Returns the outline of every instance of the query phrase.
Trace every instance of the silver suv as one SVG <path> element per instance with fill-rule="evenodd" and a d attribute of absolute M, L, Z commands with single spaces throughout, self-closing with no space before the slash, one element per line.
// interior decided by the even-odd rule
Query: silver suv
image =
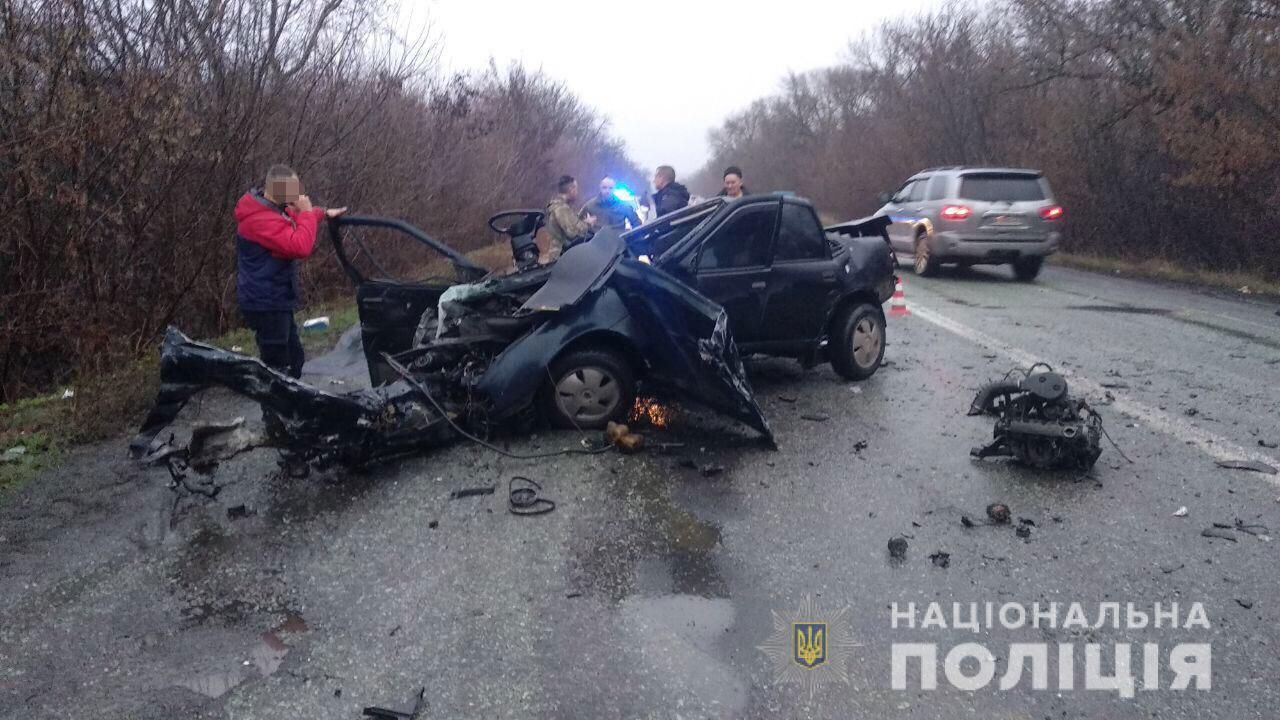
<path fill-rule="evenodd" d="M 914 271 L 923 276 L 933 275 L 944 262 L 963 265 L 1011 263 L 1018 280 L 1029 281 L 1037 277 L 1045 257 L 1055 252 L 1062 236 L 1064 210 L 1054 200 L 1047 180 L 1036 170 L 1001 168 L 946 167 L 924 170 L 911 177 L 894 194 L 881 194 L 881 212 L 892 220 L 888 230 L 894 250 L 914 255 Z"/>

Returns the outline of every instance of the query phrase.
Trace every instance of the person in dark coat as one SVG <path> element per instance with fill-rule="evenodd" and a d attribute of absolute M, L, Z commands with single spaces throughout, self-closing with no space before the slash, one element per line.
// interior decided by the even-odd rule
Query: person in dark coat
<path fill-rule="evenodd" d="M 622 200 L 615 194 L 616 183 L 612 177 L 607 176 L 601 180 L 598 194 L 585 204 L 580 213 L 580 217 L 591 216 L 597 218 L 599 227 L 609 227 L 619 232 L 627 231 L 629 222 L 631 228 L 639 227 L 641 222 L 636 211 L 631 204 Z"/>
<path fill-rule="evenodd" d="M 262 361 L 269 366 L 296 378 L 300 377 L 305 358 L 294 316 L 297 298 L 297 262 L 311 255 L 315 245 L 318 225 L 321 219 L 333 218 L 345 212 L 346 208 L 325 209 L 313 207 L 308 196 L 302 193 L 300 180 L 294 171 L 282 164 L 270 167 L 263 187 L 251 189 L 240 198 L 235 208 L 238 305 L 246 325 L 253 330 Z"/>
<path fill-rule="evenodd" d="M 685 186 L 675 181 L 676 176 L 675 171 L 671 166 L 664 165 L 657 167 L 654 178 L 654 184 L 656 191 L 652 196 L 652 202 L 654 210 L 654 219 L 688 206 L 690 199 L 690 194 Z"/>

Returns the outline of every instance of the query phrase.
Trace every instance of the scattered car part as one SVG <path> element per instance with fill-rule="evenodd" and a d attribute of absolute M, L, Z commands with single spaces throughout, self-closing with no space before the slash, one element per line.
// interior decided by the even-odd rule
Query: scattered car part
<path fill-rule="evenodd" d="M 1238 540 L 1230 531 L 1216 527 L 1210 527 L 1203 530 L 1201 534 L 1203 537 L 1223 539 L 1233 542 L 1238 542 Z"/>
<path fill-rule="evenodd" d="M 545 514 L 555 509 L 556 502 L 539 496 L 542 486 L 532 479 L 522 476 L 513 476 L 509 481 L 509 498 L 508 509 L 511 514 L 520 515 L 536 515 Z"/>
<path fill-rule="evenodd" d="M 1102 419 L 1083 399 L 1069 397 L 1067 379 L 1042 363 L 1028 369 L 1021 378 L 1010 379 L 1011 373 L 1004 380 L 987 384 L 979 390 L 968 412 L 969 416 L 987 413 L 997 416 L 993 441 L 986 446 L 974 448 L 971 453 L 974 457 L 1011 456 L 1023 464 L 1043 469 L 1058 468 L 1090 469 L 1101 453 Z M 1049 369 L 1037 371 L 1041 366 Z"/>
<path fill-rule="evenodd" d="M 422 687 L 417 694 L 413 707 L 409 712 L 405 712 L 373 706 L 363 708 L 361 717 L 368 717 L 377 720 L 420 720 L 428 706 L 425 696 L 425 687 Z"/>
<path fill-rule="evenodd" d="M 948 568 L 950 564 L 950 553 L 940 550 L 928 556 L 934 566 L 941 568 Z"/>
<path fill-rule="evenodd" d="M 894 536 L 888 542 L 888 550 L 891 558 L 900 560 L 905 557 L 908 547 L 908 543 L 907 539 L 901 536 Z"/>
<path fill-rule="evenodd" d="M 1251 460 L 1220 460 L 1215 463 L 1221 468 L 1247 470 L 1271 475 L 1275 475 L 1278 472 L 1276 468 L 1263 462 Z"/>
<path fill-rule="evenodd" d="M 1009 507 L 1002 503 L 991 503 L 986 508 L 986 514 L 991 521 L 997 524 L 1005 524 L 1009 523 L 1011 516 L 1011 512 Z"/>
<path fill-rule="evenodd" d="M 472 487 L 453 491 L 450 494 L 450 499 L 457 499 L 476 496 L 491 495 L 496 491 L 496 485 L 490 485 L 486 486 Z"/>

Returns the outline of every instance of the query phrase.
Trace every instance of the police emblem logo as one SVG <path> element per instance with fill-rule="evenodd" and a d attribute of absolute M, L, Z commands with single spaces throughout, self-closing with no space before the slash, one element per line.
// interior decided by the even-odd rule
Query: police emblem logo
<path fill-rule="evenodd" d="M 794 630 L 794 661 L 804 668 L 812 669 L 826 662 L 826 623 L 804 622 L 792 623 Z"/>
<path fill-rule="evenodd" d="M 770 659 L 779 682 L 796 683 L 802 686 L 813 699 L 820 687 L 829 683 L 849 684 L 847 664 L 857 646 L 853 641 L 847 618 L 851 608 L 846 606 L 836 611 L 829 612 L 818 606 L 811 596 L 805 596 L 794 613 L 773 612 L 773 632 L 765 643 L 757 647 Z"/>

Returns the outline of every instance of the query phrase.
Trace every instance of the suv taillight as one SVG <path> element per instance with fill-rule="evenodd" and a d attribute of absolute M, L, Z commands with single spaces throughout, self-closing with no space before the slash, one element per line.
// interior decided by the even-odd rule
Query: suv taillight
<path fill-rule="evenodd" d="M 1058 205 L 1045 207 L 1040 209 L 1040 214 L 1043 219 L 1048 220 L 1057 220 L 1062 218 L 1064 214 L 1064 208 Z"/>
<path fill-rule="evenodd" d="M 969 207 L 960 205 L 946 205 L 941 211 L 942 218 L 949 220 L 962 220 L 966 219 L 972 215 L 972 211 Z"/>

